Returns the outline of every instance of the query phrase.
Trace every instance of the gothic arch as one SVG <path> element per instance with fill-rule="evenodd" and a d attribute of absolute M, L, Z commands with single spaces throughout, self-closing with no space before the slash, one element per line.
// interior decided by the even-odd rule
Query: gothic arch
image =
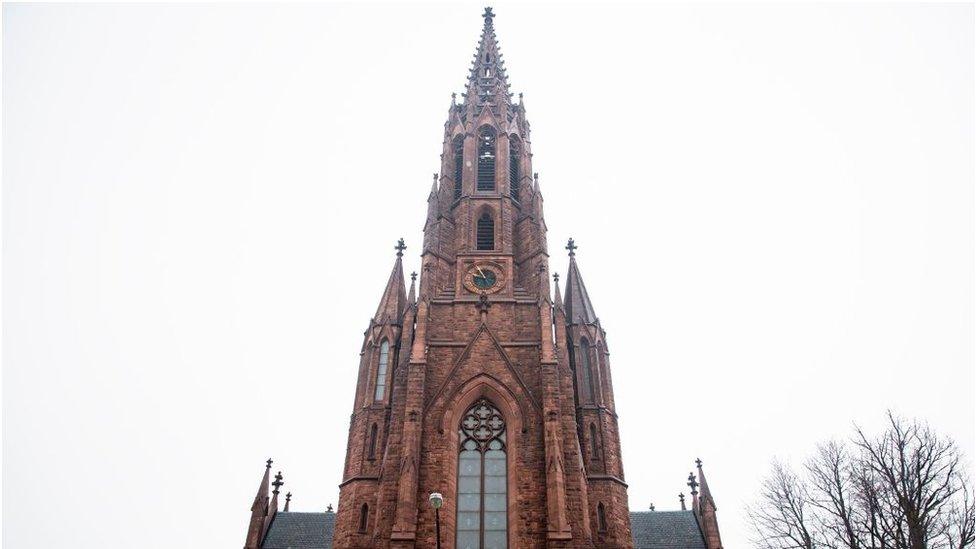
<path fill-rule="evenodd" d="M 519 538 L 520 526 L 518 519 L 518 480 L 515 465 L 525 429 L 525 412 L 515 394 L 503 384 L 492 376 L 483 373 L 474 376 L 459 386 L 445 404 L 439 427 L 449 441 L 448 458 L 441 466 L 445 478 L 454 478 L 458 470 L 458 460 L 460 440 L 456 433 L 462 419 L 468 410 L 479 400 L 483 398 L 492 403 L 504 417 L 506 424 L 506 445 L 509 458 L 507 500 L 508 547 L 515 547 Z M 442 521 L 447 517 L 449 533 L 444 536 L 451 539 L 456 532 L 456 496 L 445 500 L 445 509 L 442 509 Z"/>

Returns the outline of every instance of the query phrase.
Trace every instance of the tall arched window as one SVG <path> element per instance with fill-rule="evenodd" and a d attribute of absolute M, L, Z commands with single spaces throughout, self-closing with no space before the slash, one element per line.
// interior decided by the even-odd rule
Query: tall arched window
<path fill-rule="evenodd" d="M 477 222 L 476 235 L 477 250 L 494 250 L 494 222 L 490 213 L 486 211 L 480 217 Z"/>
<path fill-rule="evenodd" d="M 514 136 L 510 138 L 509 165 L 510 196 L 518 201 L 519 195 L 521 174 L 520 173 L 521 147 L 518 138 Z"/>
<path fill-rule="evenodd" d="M 371 427 L 370 432 L 369 438 L 368 451 L 367 455 L 368 459 L 375 459 L 376 446 L 377 442 L 378 430 L 377 424 L 373 423 Z"/>
<path fill-rule="evenodd" d="M 598 438 L 596 425 L 592 423 L 590 425 L 590 436 L 591 456 L 595 459 L 599 459 Z"/>
<path fill-rule="evenodd" d="M 364 503 L 361 508 L 359 521 L 358 528 L 359 533 L 365 533 L 367 529 L 369 509 L 368 504 Z"/>
<path fill-rule="evenodd" d="M 597 508 L 598 520 L 598 528 L 599 532 L 606 532 L 608 528 L 605 508 L 602 502 L 599 503 Z"/>
<path fill-rule="evenodd" d="M 493 191 L 495 187 L 496 134 L 494 129 L 489 126 L 485 126 L 479 131 L 478 142 L 477 191 Z"/>
<path fill-rule="evenodd" d="M 387 340 L 383 340 L 380 346 L 379 362 L 376 379 L 374 400 L 379 401 L 384 399 L 387 382 L 387 374 L 389 358 L 389 344 Z"/>
<path fill-rule="evenodd" d="M 595 402 L 595 394 L 593 372 L 591 366 L 590 347 L 587 339 L 582 339 L 580 343 L 580 368 L 581 366 L 584 385 L 585 390 L 590 402 Z"/>
<path fill-rule="evenodd" d="M 462 194 L 463 155 L 464 141 L 464 135 L 460 135 L 455 138 L 453 145 L 454 163 L 454 199 L 456 200 L 460 198 Z"/>
<path fill-rule="evenodd" d="M 500 412 L 490 401 L 482 398 L 471 407 L 463 417 L 459 426 L 458 488 L 456 547 L 461 549 L 507 548 L 507 487 L 506 424 Z"/>

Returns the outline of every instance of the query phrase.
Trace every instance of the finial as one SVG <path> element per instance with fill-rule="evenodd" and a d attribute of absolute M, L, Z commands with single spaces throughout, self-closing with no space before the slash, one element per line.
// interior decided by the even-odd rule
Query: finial
<path fill-rule="evenodd" d="M 693 473 L 689 473 L 687 485 L 691 488 L 691 492 L 692 496 L 697 495 L 697 488 L 699 485 Z"/>
<path fill-rule="evenodd" d="M 523 103 L 523 93 L 521 92 L 520 91 L 518 95 L 519 99 L 519 102 L 520 104 Z"/>
<path fill-rule="evenodd" d="M 576 246 L 573 238 L 569 238 L 567 245 L 565 249 L 569 250 L 569 256 L 574 258 L 575 254 L 575 250 L 579 247 L 577 246 Z"/>
<path fill-rule="evenodd" d="M 486 24 L 490 25 L 492 22 L 492 20 L 495 15 L 493 12 L 491 7 L 486 7 L 484 12 L 482 15 L 485 20 Z"/>
<path fill-rule="evenodd" d="M 683 493 L 679 493 L 679 498 L 682 510 L 687 510 L 686 507 L 685 500 L 685 496 Z"/>
<path fill-rule="evenodd" d="M 553 278 L 555 283 L 558 284 L 560 276 L 558 272 L 554 273 L 553 274 Z"/>
<path fill-rule="evenodd" d="M 695 460 L 696 465 L 698 469 L 701 469 L 702 465 L 702 460 L 699 458 Z"/>
<path fill-rule="evenodd" d="M 438 173 L 433 173 L 433 180 L 435 185 L 438 179 Z"/>
<path fill-rule="evenodd" d="M 452 102 L 452 106 L 456 105 L 456 98 L 457 94 L 454 92 L 452 92 L 451 95 Z"/>
<path fill-rule="evenodd" d="M 404 242 L 404 238 L 400 238 L 395 248 L 397 251 L 397 257 L 402 257 L 403 253 L 403 252 L 407 247 Z"/>
<path fill-rule="evenodd" d="M 273 494 L 278 495 L 280 487 L 284 484 L 283 479 L 282 473 L 279 471 L 275 476 L 274 482 L 272 482 L 272 486 L 274 486 Z"/>
<path fill-rule="evenodd" d="M 270 457 L 266 462 L 266 468 L 269 469 L 270 469 L 273 462 L 273 461 Z"/>
<path fill-rule="evenodd" d="M 415 270 L 413 273 L 412 271 L 410 275 L 411 281 L 412 283 L 416 281 L 418 275 L 417 274 Z"/>
<path fill-rule="evenodd" d="M 290 491 L 286 494 L 286 500 L 284 510 L 286 512 L 290 511 L 289 510 L 290 502 L 292 495 Z"/>
<path fill-rule="evenodd" d="M 652 502 L 649 507 L 650 512 L 651 511 L 656 511 L 655 506 Z"/>
<path fill-rule="evenodd" d="M 328 504 L 327 509 L 326 511 L 330 513 L 333 512 L 333 506 L 330 502 L 330 504 Z"/>

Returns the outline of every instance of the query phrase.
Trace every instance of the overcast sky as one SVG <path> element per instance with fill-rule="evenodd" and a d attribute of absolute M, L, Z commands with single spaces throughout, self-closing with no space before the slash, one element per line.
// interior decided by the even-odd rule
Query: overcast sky
<path fill-rule="evenodd" d="M 5 548 L 240 547 L 265 458 L 274 457 L 299 510 L 323 510 L 337 498 L 362 336 L 393 264 L 396 238 L 407 239 L 406 269 L 416 269 L 431 174 L 437 170 L 450 92 L 462 90 L 481 25 L 482 4 L 368 5 L 69 6 L 5 4 L 3 10 L 3 479 Z M 972 5 L 500 5 L 495 22 L 514 92 L 523 91 L 533 131 L 534 168 L 540 173 L 554 272 L 566 272 L 565 239 L 575 236 L 580 268 L 608 336 L 631 509 L 673 509 L 696 456 L 704 460 L 727 547 L 747 547 L 744 510 L 775 455 L 799 462 L 823 439 L 847 436 L 854 421 L 873 429 L 888 407 L 929 421 L 974 456 L 974 13 Z"/>

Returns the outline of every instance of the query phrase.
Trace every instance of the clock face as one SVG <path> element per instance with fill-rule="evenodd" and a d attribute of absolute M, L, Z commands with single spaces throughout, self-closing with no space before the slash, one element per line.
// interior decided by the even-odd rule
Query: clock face
<path fill-rule="evenodd" d="M 481 271 L 473 275 L 472 280 L 475 286 L 481 289 L 486 290 L 494 286 L 497 282 L 497 277 L 492 269 L 486 270 L 482 269 Z"/>
<path fill-rule="evenodd" d="M 502 268 L 494 262 L 482 261 L 468 267 L 463 280 L 463 285 L 470 291 L 474 293 L 494 293 L 502 289 L 504 285 L 504 276 Z"/>

